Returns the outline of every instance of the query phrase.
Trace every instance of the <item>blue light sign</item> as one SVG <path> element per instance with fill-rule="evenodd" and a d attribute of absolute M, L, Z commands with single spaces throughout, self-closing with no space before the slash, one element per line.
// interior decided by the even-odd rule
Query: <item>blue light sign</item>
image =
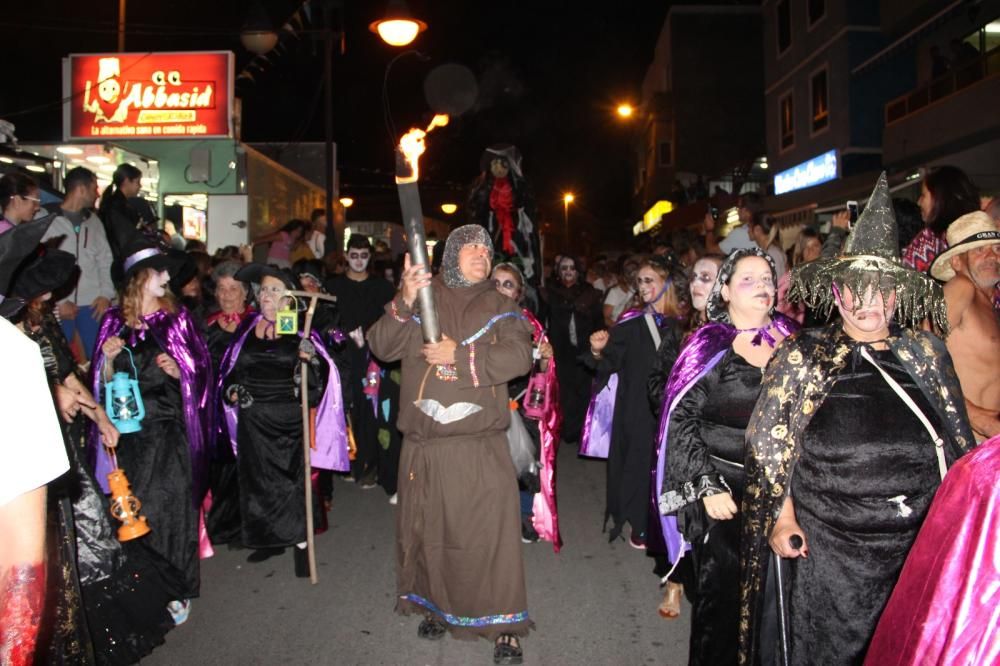
<path fill-rule="evenodd" d="M 777 173 L 774 179 L 774 190 L 776 195 L 782 194 L 810 187 L 836 179 L 838 175 L 838 166 L 837 151 L 834 149 L 784 171 Z"/>

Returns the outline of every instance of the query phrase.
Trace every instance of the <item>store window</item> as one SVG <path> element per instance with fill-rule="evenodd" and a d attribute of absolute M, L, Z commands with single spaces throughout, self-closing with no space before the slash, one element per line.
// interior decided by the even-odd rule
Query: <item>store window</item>
<path fill-rule="evenodd" d="M 828 70 L 825 68 L 813 74 L 810 81 L 811 99 L 811 128 L 813 133 L 818 132 L 828 127 L 829 123 L 829 101 L 828 78 Z"/>
<path fill-rule="evenodd" d="M 780 0 L 776 6 L 777 48 L 779 56 L 789 49 L 792 39 L 791 8 L 790 0 Z"/>
<path fill-rule="evenodd" d="M 782 151 L 794 146 L 795 141 L 794 132 L 794 110 L 793 95 L 790 90 L 787 94 L 779 99 L 779 117 L 780 139 L 780 147 Z"/>
<path fill-rule="evenodd" d="M 808 0 L 807 8 L 808 12 L 808 22 L 810 27 L 811 27 L 825 16 L 825 0 Z"/>
<path fill-rule="evenodd" d="M 672 143 L 669 141 L 661 141 L 658 145 L 658 166 L 670 166 L 673 164 L 672 155 Z"/>

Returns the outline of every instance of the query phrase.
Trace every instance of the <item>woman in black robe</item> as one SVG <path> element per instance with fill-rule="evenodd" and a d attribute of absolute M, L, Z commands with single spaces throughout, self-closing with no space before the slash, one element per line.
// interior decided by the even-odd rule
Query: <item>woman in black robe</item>
<path fill-rule="evenodd" d="M 212 360 L 213 374 L 217 376 L 224 353 L 233 341 L 237 329 L 244 319 L 255 312 L 248 304 L 248 289 L 244 283 L 233 278 L 243 264 L 231 260 L 220 263 L 213 271 L 212 275 L 215 286 L 215 297 L 220 309 L 206 318 L 205 323 L 206 340 Z M 240 543 L 239 483 L 235 457 L 230 446 L 220 438 L 214 447 L 209 480 L 212 499 L 210 508 L 206 515 L 206 528 L 212 544 L 230 544 L 234 547 Z"/>
<path fill-rule="evenodd" d="M 736 642 L 738 631 L 740 516 L 738 509 L 744 490 L 744 432 L 759 394 L 763 369 L 787 329 L 773 311 L 777 278 L 772 260 L 760 249 L 735 250 L 721 267 L 707 305 L 708 320 L 724 326 L 729 343 L 682 396 L 669 414 L 666 436 L 668 441 L 666 465 L 668 486 L 680 532 L 692 548 L 689 554 L 697 589 L 692 612 L 689 663 L 722 666 L 737 663 Z"/>
<path fill-rule="evenodd" d="M 613 520 L 609 540 L 618 539 L 627 522 L 631 529 L 629 541 L 633 548 L 645 549 L 651 504 L 650 471 L 657 424 L 647 396 L 648 376 L 660 349 L 676 358 L 679 349 L 681 334 L 680 317 L 686 307 L 687 279 L 678 267 L 659 257 L 652 257 L 640 265 L 636 280 L 642 306 L 626 310 L 611 330 L 594 332 L 590 337 L 590 358 L 588 362 L 597 372 L 596 390 L 603 388 L 612 375 L 617 375 L 617 387 L 607 467 L 606 507 L 604 521 Z"/>
<path fill-rule="evenodd" d="M 186 619 L 191 599 L 199 595 L 199 511 L 207 483 L 208 439 L 211 428 L 210 402 L 212 369 L 207 347 L 190 313 L 176 302 L 169 290 L 170 271 L 179 269 L 178 261 L 139 235 L 125 241 L 126 253 L 123 265 L 125 283 L 120 307 L 111 307 L 104 315 L 95 348 L 91 371 L 95 393 L 104 397 L 105 385 L 118 371 L 137 378 L 145 413 L 138 431 L 122 435 L 116 450 L 118 466 L 124 470 L 152 530 L 136 542 L 162 577 L 172 600 L 167 607 L 178 624 Z M 92 436 L 90 446 L 97 463 L 96 478 L 102 482 L 108 462 Z"/>
<path fill-rule="evenodd" d="M 553 348 L 560 388 L 560 400 L 563 412 L 562 440 L 570 444 L 578 442 L 591 392 L 591 375 L 581 359 L 581 354 L 587 354 L 590 334 L 604 327 L 601 293 L 582 280 L 579 262 L 573 257 L 563 256 L 557 265 L 558 275 L 554 284 L 546 286 L 543 290 L 543 320 L 547 319 L 549 336 Z"/>

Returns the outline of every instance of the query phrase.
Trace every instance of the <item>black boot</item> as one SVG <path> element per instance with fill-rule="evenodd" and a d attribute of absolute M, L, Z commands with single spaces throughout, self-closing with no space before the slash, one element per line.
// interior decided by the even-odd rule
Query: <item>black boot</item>
<path fill-rule="evenodd" d="M 299 578 L 306 578 L 310 577 L 308 550 L 296 546 L 293 547 L 294 559 L 294 566 L 295 576 Z"/>

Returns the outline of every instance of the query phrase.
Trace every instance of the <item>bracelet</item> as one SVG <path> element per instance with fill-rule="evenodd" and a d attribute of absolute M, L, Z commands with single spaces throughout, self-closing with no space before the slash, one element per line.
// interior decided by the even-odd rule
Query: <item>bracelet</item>
<path fill-rule="evenodd" d="M 393 318 L 398 322 L 405 323 L 411 320 L 413 316 L 404 318 L 399 315 L 398 307 L 395 298 L 391 302 L 391 310 Z"/>
<path fill-rule="evenodd" d="M 601 352 L 599 351 L 595 351 L 591 348 L 590 352 L 593 357 L 593 358 L 597 359 L 601 358 Z"/>

